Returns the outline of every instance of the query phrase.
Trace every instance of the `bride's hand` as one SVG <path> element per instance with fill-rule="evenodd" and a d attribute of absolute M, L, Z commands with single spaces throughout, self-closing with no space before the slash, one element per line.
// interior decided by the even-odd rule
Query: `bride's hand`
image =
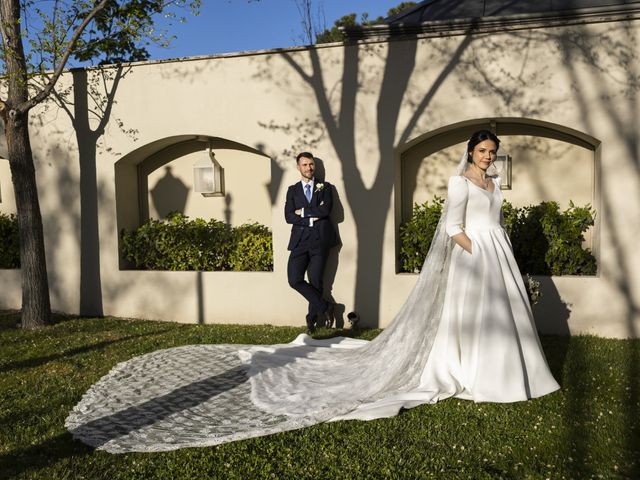
<path fill-rule="evenodd" d="M 451 237 L 453 241 L 461 247 L 465 251 L 470 254 L 472 254 L 472 242 L 470 238 L 463 232 L 461 232 Z"/>

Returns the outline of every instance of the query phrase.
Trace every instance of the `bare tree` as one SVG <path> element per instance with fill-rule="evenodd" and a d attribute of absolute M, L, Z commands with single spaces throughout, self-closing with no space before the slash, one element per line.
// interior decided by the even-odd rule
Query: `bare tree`
<path fill-rule="evenodd" d="M 297 10 L 298 10 L 302 32 L 300 37 L 304 45 L 310 45 L 315 44 L 319 33 L 325 29 L 325 21 L 324 10 L 322 1 L 320 1 L 314 11 L 313 0 L 294 0 Z"/>

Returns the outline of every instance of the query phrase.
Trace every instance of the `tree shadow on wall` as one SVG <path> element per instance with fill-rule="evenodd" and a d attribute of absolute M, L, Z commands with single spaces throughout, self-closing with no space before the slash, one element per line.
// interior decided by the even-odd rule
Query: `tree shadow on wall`
<path fill-rule="evenodd" d="M 129 70 L 120 66 L 113 68 L 102 68 L 90 71 L 82 69 L 72 70 L 73 86 L 65 90 L 54 91 L 54 98 L 59 107 L 68 115 L 74 129 L 78 148 L 80 200 L 79 230 L 80 270 L 80 300 L 79 311 L 80 315 L 103 316 L 103 290 L 100 263 L 99 203 L 102 195 L 97 176 L 97 155 L 99 142 L 111 120 L 116 93 L 121 80 Z M 116 118 L 115 123 L 125 134 L 135 139 L 137 131 L 133 129 L 125 129 L 122 121 Z M 107 152 L 112 150 L 106 147 Z"/>
<path fill-rule="evenodd" d="M 624 163 L 625 172 L 633 172 L 635 179 L 640 178 L 640 113 L 637 108 L 640 85 L 637 72 L 640 56 L 637 50 L 638 34 L 631 23 L 621 22 L 599 32 L 578 27 L 569 28 L 556 33 L 545 33 L 547 42 L 556 46 L 563 61 L 564 70 L 572 86 L 572 99 L 587 130 L 597 135 L 604 130 L 615 132 L 609 139 L 610 143 L 615 142 L 625 153 L 616 160 Z M 611 263 L 605 269 L 601 268 L 599 275 L 615 288 L 624 306 L 627 335 L 632 338 L 639 338 L 636 323 L 640 316 L 640 301 L 633 289 L 635 273 L 632 268 L 637 251 L 634 244 L 631 249 L 623 243 L 628 227 L 628 219 L 637 216 L 632 211 L 638 212 L 638 202 L 629 197 L 632 192 L 622 192 L 603 188 L 599 213 L 601 223 L 607 227 Z M 625 423 L 628 427 L 625 439 L 627 452 L 635 458 L 632 469 L 624 473 L 630 478 L 640 478 L 640 456 L 639 417 L 640 393 L 637 380 L 640 374 L 640 350 L 634 342 L 626 352 L 627 378 L 631 381 L 625 390 L 623 410 L 626 416 Z M 588 474 L 591 461 L 590 451 L 585 447 L 580 450 L 576 465 L 585 464 L 584 469 L 576 474 Z M 579 419 L 585 417 L 580 398 L 575 398 L 566 413 Z M 572 435 L 572 439 L 578 447 L 585 445 L 589 434 L 576 428 Z M 577 383 L 588 383 L 588 370 L 574 369 Z M 576 357 L 586 357 L 589 353 L 587 347 L 583 345 L 584 352 L 577 352 Z M 605 56 L 601 54 L 603 44 L 612 46 Z M 627 214 L 623 216 L 615 213 L 621 209 L 626 209 Z M 608 172 L 607 164 L 601 169 Z"/>
<path fill-rule="evenodd" d="M 325 299 L 334 304 L 333 314 L 337 328 L 343 328 L 344 324 L 344 313 L 346 309 L 345 305 L 340 298 L 336 299 L 333 294 L 333 287 L 340 263 L 340 253 L 342 248 L 342 244 L 340 234 L 340 224 L 344 222 L 344 208 L 338 192 L 334 185 L 331 185 L 333 204 L 330 220 L 333 224 L 338 238 L 338 245 L 331 249 L 328 256 L 323 278 L 323 292 Z M 321 158 L 315 157 L 316 173 L 315 177 L 321 182 L 327 181 L 325 165 Z"/>
<path fill-rule="evenodd" d="M 361 59 L 376 48 L 365 45 L 344 46 L 341 76 L 333 85 L 327 85 L 323 68 L 328 60 L 320 60 L 317 49 L 312 48 L 304 52 L 284 52 L 280 56 L 313 92 L 319 112 L 318 118 L 304 119 L 305 125 L 315 125 L 318 140 L 326 133 L 342 165 L 347 203 L 351 209 L 357 233 L 357 259 L 355 308 L 363 312 L 364 319 L 379 319 L 381 267 L 385 221 L 389 210 L 394 173 L 391 160 L 395 147 L 408 140 L 418 125 L 421 131 L 429 131 L 428 118 L 439 116 L 429 108 L 442 83 L 455 70 L 457 80 L 464 84 L 459 102 L 471 101 L 481 105 L 485 101 L 492 116 L 550 118 L 560 108 L 575 109 L 584 131 L 597 137 L 604 121 L 606 131 L 616 132 L 610 142 L 619 142 L 626 155 L 619 161 L 627 162 L 630 172 L 640 173 L 640 112 L 637 108 L 639 82 L 637 72 L 639 57 L 635 47 L 639 42 L 630 22 L 608 24 L 610 28 L 598 30 L 583 26 L 544 30 L 516 31 L 501 35 L 478 35 L 472 41 L 470 35 L 430 44 L 432 62 L 426 73 L 438 67 L 440 72 L 421 92 L 422 98 L 410 98 L 414 114 L 402 126 L 398 112 L 410 79 L 415 76 L 415 42 L 390 42 L 381 78 L 365 78 L 372 73 L 361 68 Z M 598 212 L 602 222 L 607 224 L 613 257 L 604 278 L 616 288 L 624 304 L 625 320 L 629 337 L 638 337 L 636 323 L 640 315 L 640 302 L 633 288 L 633 252 L 622 240 L 627 226 L 619 214 L 614 220 L 614 213 L 621 208 L 613 196 L 620 192 L 605 192 Z M 377 108 L 376 124 L 379 165 L 371 183 L 366 181 L 357 164 L 356 131 L 357 117 L 356 96 L 369 95 Z M 637 382 L 633 382 L 625 396 L 627 424 L 633 427 L 627 439 L 627 452 L 640 458 L 640 447 L 637 436 L 639 392 Z M 539 51 L 550 51 L 561 59 L 561 68 L 566 77 L 567 92 L 553 90 L 549 82 L 557 79 L 558 72 L 552 61 L 540 63 Z M 589 417 L 580 408 L 580 399 L 573 396 L 564 414 L 575 426 Z M 594 461 L 588 451 L 579 448 L 574 461 L 576 479 L 589 470 L 589 464 Z M 639 348 L 628 350 L 627 378 L 636 379 L 640 374 Z M 586 445 L 589 432 L 576 428 L 568 432 L 567 443 Z M 281 126 L 272 121 L 260 124 L 266 129 L 291 130 L 291 125 Z M 570 312 L 566 310 L 555 326 L 568 332 L 567 318 Z M 636 464 L 633 471 L 627 473 L 631 479 L 640 477 L 640 465 Z M 580 382 L 589 372 L 577 369 L 577 379 L 562 379 Z M 636 212 L 640 203 L 626 199 L 630 211 Z M 380 83 L 380 90 L 372 94 L 368 86 Z M 577 349 L 572 356 L 586 356 L 588 352 Z M 567 355 L 566 343 L 560 354 L 561 363 Z M 299 130 L 299 144 L 309 133 Z M 280 79 L 282 89 L 288 88 L 286 77 Z M 607 55 L 602 54 L 603 44 L 611 47 Z M 514 68 L 497 68 L 514 61 Z M 450 50 L 451 42 L 459 42 L 456 49 Z M 565 304 L 557 294 L 555 301 Z M 438 44 L 447 47 L 438 51 Z"/>
<path fill-rule="evenodd" d="M 640 83 L 637 73 L 640 62 L 638 51 L 638 26 L 632 22 L 617 21 L 595 27 L 578 25 L 556 29 L 513 32 L 499 38 L 485 37 L 478 45 L 479 49 L 492 52 L 496 57 L 508 56 L 510 52 L 519 52 L 520 67 L 507 72 L 489 68 L 489 64 L 484 64 L 481 55 L 470 56 L 463 72 L 470 72 L 466 81 L 472 84 L 477 95 L 499 99 L 496 108 L 517 115 L 533 117 L 550 116 L 558 109 L 575 112 L 576 121 L 585 132 L 603 140 L 603 151 L 623 150 L 616 157 L 616 166 L 602 165 L 595 181 L 602 184 L 600 203 L 595 205 L 599 223 L 606 228 L 606 235 L 600 235 L 600 242 L 607 242 L 608 265 L 600 266 L 599 277 L 602 284 L 615 290 L 615 299 L 622 303 L 627 337 L 637 338 L 640 333 L 636 327 L 640 314 L 640 300 L 633 288 L 635 273 L 632 268 L 638 253 L 634 245 L 625 244 L 623 239 L 628 236 L 629 218 L 636 218 L 638 213 L 638 182 L 633 183 L 635 191 L 624 192 L 612 186 L 617 177 L 640 178 L 640 112 L 637 108 Z M 598 393 L 589 388 L 593 375 L 589 368 L 590 342 L 579 338 L 567 355 L 566 367 L 563 371 L 562 385 L 570 385 L 565 413 L 570 422 L 566 443 L 576 449 L 573 453 L 574 478 L 586 478 L 598 470 L 591 449 L 593 432 L 580 426 L 593 420 L 592 412 L 585 408 L 585 398 Z M 630 470 L 619 473 L 627 478 L 640 478 L 639 410 L 640 390 L 637 380 L 640 374 L 640 350 L 635 342 L 625 351 L 626 379 L 623 410 L 627 428 L 625 454 Z M 557 73 L 552 62 L 540 69 L 538 52 L 542 50 L 553 59 L 558 59 L 567 93 L 550 91 L 546 79 L 553 80 Z M 540 184 L 549 182 L 541 171 Z M 559 296 L 554 301 L 563 303 Z M 616 320 L 603 318 L 603 322 Z"/>
<path fill-rule="evenodd" d="M 290 125 L 277 125 L 273 121 L 259 123 L 264 128 L 288 132 L 300 135 L 290 150 L 295 151 L 309 143 L 309 139 L 319 142 L 327 134 L 341 164 L 346 198 L 352 213 L 356 229 L 356 274 L 354 307 L 364 320 L 363 325 L 377 327 L 380 321 L 379 303 L 381 288 L 383 245 L 388 214 L 390 210 L 395 171 L 394 161 L 396 148 L 410 139 L 445 80 L 456 67 L 461 56 L 471 42 L 471 37 L 467 35 L 455 40 L 457 44 L 449 58 L 443 62 L 441 57 L 431 56 L 425 71 L 416 67 L 417 41 L 389 42 L 383 69 L 369 68 L 364 60 L 381 55 L 379 45 L 348 45 L 343 48 L 344 56 L 341 63 L 341 75 L 333 86 L 326 83 L 323 64 L 316 48 L 294 53 L 284 52 L 275 58 L 283 60 L 303 81 L 314 95 L 319 113 L 318 118 L 301 120 L 297 128 Z M 376 135 L 370 135 L 377 143 L 372 151 L 364 155 L 378 159 L 375 172 L 361 172 L 358 165 L 358 156 L 362 154 L 356 146 L 356 131 L 363 126 L 358 114 L 362 107 L 356 102 L 357 96 L 367 96 L 376 106 Z M 418 78 L 426 74 L 432 75 L 433 81 L 420 89 L 417 98 L 405 99 L 410 82 L 425 83 Z M 400 117 L 401 106 L 408 101 L 414 109 L 406 121 Z M 289 88 L 287 77 L 269 78 L 284 89 Z M 368 85 L 381 84 L 379 91 L 374 91 Z M 274 74 L 267 70 L 261 73 L 268 77 Z"/>

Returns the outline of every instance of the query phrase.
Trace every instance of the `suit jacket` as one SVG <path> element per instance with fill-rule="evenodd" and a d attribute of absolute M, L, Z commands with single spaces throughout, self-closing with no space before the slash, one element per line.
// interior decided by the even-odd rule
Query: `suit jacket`
<path fill-rule="evenodd" d="M 329 217 L 333 206 L 332 186 L 327 182 L 316 180 L 310 203 L 306 199 L 301 182 L 291 185 L 287 191 L 284 211 L 286 222 L 292 225 L 291 234 L 288 249 L 292 250 L 298 245 L 302 238 L 305 230 L 310 230 L 313 239 L 314 247 L 324 247 L 328 249 L 338 244 L 338 238 L 334 227 Z M 295 210 L 304 208 L 304 217 L 295 214 Z M 309 217 L 316 217 L 313 227 L 309 226 Z M 319 183 L 325 186 L 320 190 L 316 189 Z"/>

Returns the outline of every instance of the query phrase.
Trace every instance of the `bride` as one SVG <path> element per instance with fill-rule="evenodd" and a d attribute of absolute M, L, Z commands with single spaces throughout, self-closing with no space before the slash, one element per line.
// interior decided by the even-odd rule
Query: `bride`
<path fill-rule="evenodd" d="M 414 289 L 390 326 L 371 342 L 339 337 L 321 341 L 302 334 L 289 344 L 266 346 L 232 345 L 194 345 L 153 352 L 117 365 L 90 389 L 66 419 L 66 425 L 75 437 L 91 445 L 112 452 L 170 450 L 185 447 L 212 445 L 299 428 L 322 422 L 351 419 L 368 420 L 396 415 L 402 409 L 454 397 L 481 402 L 516 402 L 542 396 L 559 389 L 547 366 L 539 341 L 523 281 L 512 252 L 510 241 L 501 224 L 502 197 L 499 179 L 486 173 L 496 157 L 500 141 L 492 132 L 483 129 L 470 136 L 466 152 L 448 186 L 447 203 Z"/>

